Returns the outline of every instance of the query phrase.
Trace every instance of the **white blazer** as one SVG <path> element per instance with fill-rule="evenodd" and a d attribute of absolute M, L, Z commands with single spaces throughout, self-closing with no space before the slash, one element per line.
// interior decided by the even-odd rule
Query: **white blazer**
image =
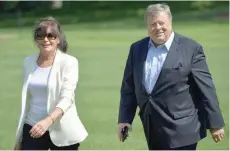
<path fill-rule="evenodd" d="M 50 137 L 53 143 L 57 146 L 67 146 L 78 143 L 82 142 L 88 135 L 88 134 L 84 126 L 78 116 L 77 111 L 75 104 L 75 95 L 74 91 L 75 91 L 78 80 L 78 60 L 74 57 L 67 54 L 63 53 L 59 50 L 57 50 L 53 65 L 48 79 L 48 87 L 47 92 L 48 90 L 47 107 L 47 113 L 50 113 L 57 107 L 61 108 L 64 112 L 64 115 L 52 125 L 49 129 Z M 24 77 L 23 83 L 21 103 L 21 113 L 18 125 L 16 136 L 16 143 L 20 142 L 22 138 L 23 127 L 30 102 L 30 96 L 27 90 L 31 77 L 36 68 L 36 62 L 39 55 L 35 54 L 26 58 L 24 61 L 23 79 Z"/>

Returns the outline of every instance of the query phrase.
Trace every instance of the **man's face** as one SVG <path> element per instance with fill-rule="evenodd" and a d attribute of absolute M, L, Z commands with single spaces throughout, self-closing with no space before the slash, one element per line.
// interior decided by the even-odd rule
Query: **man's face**
<path fill-rule="evenodd" d="M 149 16 L 147 18 L 147 22 L 148 34 L 155 44 L 164 44 L 169 38 L 172 32 L 172 29 L 171 20 L 167 14 L 168 13 L 162 12 L 159 13 L 155 15 Z"/>

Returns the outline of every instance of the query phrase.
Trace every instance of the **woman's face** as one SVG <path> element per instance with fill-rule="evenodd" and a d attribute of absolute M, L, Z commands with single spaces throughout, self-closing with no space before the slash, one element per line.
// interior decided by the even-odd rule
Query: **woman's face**
<path fill-rule="evenodd" d="M 40 30 L 35 33 L 35 41 L 37 45 L 40 50 L 41 53 L 52 53 L 50 52 L 56 51 L 57 48 L 60 41 L 56 33 L 53 31 L 51 27 L 47 27 L 49 28 L 45 28 L 47 29 L 43 31 L 41 30 Z"/>

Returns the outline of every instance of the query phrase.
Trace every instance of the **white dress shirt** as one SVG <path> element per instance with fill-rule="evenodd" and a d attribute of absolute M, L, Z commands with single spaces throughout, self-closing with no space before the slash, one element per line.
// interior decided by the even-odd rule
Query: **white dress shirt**
<path fill-rule="evenodd" d="M 144 77 L 143 81 L 147 92 L 150 94 L 152 91 L 155 85 L 161 71 L 162 67 L 164 63 L 169 50 L 170 50 L 171 45 L 174 37 L 174 33 L 173 31 L 168 40 L 165 44 L 161 45 L 160 45 L 156 48 L 151 39 L 150 37 L 150 39 L 148 48 L 148 52 L 144 67 Z"/>

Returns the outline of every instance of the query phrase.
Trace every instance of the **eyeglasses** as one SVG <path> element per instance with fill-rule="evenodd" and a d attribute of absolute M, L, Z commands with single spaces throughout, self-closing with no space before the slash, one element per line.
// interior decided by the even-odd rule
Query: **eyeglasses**
<path fill-rule="evenodd" d="M 40 33 L 36 33 L 35 35 L 35 39 L 38 40 L 44 40 L 46 36 L 48 40 L 52 40 L 56 39 L 56 35 L 55 35 L 52 33 L 43 33 L 45 34 Z"/>

